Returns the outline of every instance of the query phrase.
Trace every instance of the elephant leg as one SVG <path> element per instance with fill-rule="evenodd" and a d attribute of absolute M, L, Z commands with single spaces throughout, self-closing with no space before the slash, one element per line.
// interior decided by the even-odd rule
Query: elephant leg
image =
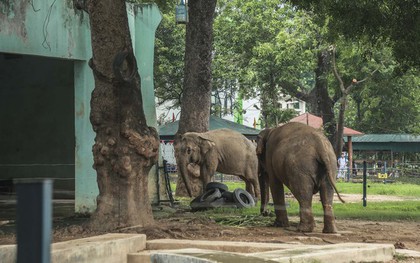
<path fill-rule="evenodd" d="M 285 201 L 284 188 L 283 183 L 277 179 L 272 176 L 269 176 L 270 185 L 270 189 L 272 194 L 273 199 L 276 218 L 274 225 L 280 227 L 288 227 L 289 225 Z"/>
<path fill-rule="evenodd" d="M 259 177 L 259 182 L 261 197 L 261 204 L 260 213 L 264 216 L 268 216 L 269 214 L 269 210 L 268 212 L 267 206 L 269 199 L 269 188 L 268 175 L 265 171 L 261 173 Z"/>
<path fill-rule="evenodd" d="M 300 196 L 298 200 L 300 207 L 300 213 L 299 211 L 300 217 L 300 221 L 298 227 L 298 231 L 305 232 L 312 232 L 315 226 L 315 223 L 314 218 L 312 212 L 312 191 L 307 194 L 306 192 L 304 196 Z"/>
<path fill-rule="evenodd" d="M 260 193 L 260 189 L 259 184 L 257 179 L 253 179 L 249 180 L 246 180 L 246 189 L 256 200 L 260 200 L 261 196 Z"/>
<path fill-rule="evenodd" d="M 254 198 L 255 200 L 255 192 L 253 186 L 251 182 L 247 180 L 245 180 L 246 190 L 246 191 L 250 193 Z"/>
<path fill-rule="evenodd" d="M 207 167 L 204 165 L 202 165 L 200 169 L 200 174 L 203 184 L 203 189 L 205 189 L 206 185 L 210 182 L 212 177 L 215 173 L 216 171 L 216 167 Z"/>
<path fill-rule="evenodd" d="M 321 203 L 322 201 L 324 216 L 324 224 L 323 233 L 337 233 L 337 229 L 335 223 L 335 218 L 332 207 L 334 191 L 332 187 L 326 182 L 324 182 L 321 186 L 320 191 Z"/>
<path fill-rule="evenodd" d="M 252 186 L 253 186 L 254 191 L 254 195 L 259 201 L 261 198 L 260 186 L 257 178 L 253 178 L 251 181 Z"/>

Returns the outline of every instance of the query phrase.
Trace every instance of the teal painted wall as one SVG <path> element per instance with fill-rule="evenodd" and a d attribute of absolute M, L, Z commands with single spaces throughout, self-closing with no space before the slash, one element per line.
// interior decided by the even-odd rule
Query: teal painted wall
<path fill-rule="evenodd" d="M 39 56 L 51 59 L 60 58 L 72 63 L 62 74 L 73 77 L 73 87 L 69 87 L 73 94 L 67 97 L 74 100 L 73 106 L 58 105 L 56 112 L 73 110 L 73 128 L 61 128 L 68 131 L 65 136 L 71 139 L 67 140 L 66 149 L 60 150 L 73 154 L 73 164 L 75 183 L 75 212 L 92 212 L 96 207 L 96 197 L 98 193 L 96 178 L 96 172 L 93 167 L 92 147 L 95 135 L 93 131 L 89 120 L 90 104 L 90 96 L 94 86 L 92 72 L 87 63 L 91 56 L 90 34 L 88 16 L 81 11 L 73 9 L 73 0 L 47 0 L 43 1 L 9 0 L 0 0 L 0 53 L 8 53 Z M 147 4 L 138 6 L 128 5 L 129 23 L 135 52 L 139 67 L 139 72 L 142 79 L 141 83 L 144 109 L 149 126 L 157 127 L 154 98 L 153 77 L 153 63 L 155 31 L 162 17 L 156 5 Z M 155 188 L 155 171 L 151 171 L 149 179 L 150 195 L 153 203 L 157 198 Z M 44 159 L 48 159 L 53 155 L 50 153 L 40 152 Z M 7 112 L 5 104 L 0 104 L 0 112 Z M 8 69 L 9 65 L 4 59 L 1 66 Z M 22 92 L 32 92 L 29 84 Z M 45 96 L 44 103 L 49 104 L 54 104 Z M 38 111 L 34 108 L 35 118 L 40 118 Z M 21 162 L 20 157 L 16 156 L 15 161 Z M 39 74 L 28 70 L 27 74 Z M 56 173 L 64 172 L 64 169 L 58 169 Z M 11 80 L 9 86 L 17 85 Z M 59 79 L 54 74 L 50 78 Z M 4 176 L 0 172 L 0 179 Z M 16 169 L 10 172 L 15 173 Z M 27 116 L 22 113 L 23 117 Z M 55 108 L 51 108 L 53 112 Z"/>

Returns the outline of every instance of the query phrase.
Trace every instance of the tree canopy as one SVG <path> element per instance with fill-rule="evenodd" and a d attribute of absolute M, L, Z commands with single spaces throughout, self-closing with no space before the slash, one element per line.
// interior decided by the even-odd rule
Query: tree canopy
<path fill-rule="evenodd" d="M 337 35 L 341 35 L 351 40 L 369 40 L 370 43 L 375 44 L 389 40 L 395 57 L 401 64 L 405 68 L 420 66 L 420 30 L 420 2 L 416 0 L 373 0 L 369 1 L 361 0 L 343 0 L 339 1 L 329 0 L 291 0 L 292 3 L 298 7 L 312 12 L 322 19 L 330 18 L 329 28 L 330 36 L 334 39 Z"/>
<path fill-rule="evenodd" d="M 339 75 L 345 85 L 352 85 L 353 80 L 367 80 L 353 86 L 348 97 L 346 125 L 367 132 L 416 132 L 419 128 L 418 119 L 420 114 L 417 104 L 420 88 L 416 59 L 418 55 L 418 40 L 413 48 L 398 44 L 397 40 L 390 32 L 397 32 L 396 17 L 385 22 L 380 18 L 382 25 L 375 32 L 375 16 L 385 15 L 392 16 L 384 8 L 396 5 L 401 13 L 408 5 L 414 8 L 406 14 L 411 15 L 416 12 L 417 4 L 412 1 L 402 1 L 402 5 L 394 1 L 386 1 L 378 7 L 365 1 L 344 1 L 342 6 L 336 6 L 335 1 L 322 1 L 317 4 L 313 1 L 285 2 L 269 0 L 261 1 L 219 0 L 214 25 L 213 64 L 213 89 L 233 97 L 250 98 L 260 97 L 262 106 L 261 110 L 268 116 L 285 114 L 279 108 L 278 101 L 281 94 L 287 93 L 308 102 L 309 112 L 318 113 L 320 105 L 325 108 L 333 107 L 336 115 L 339 111 L 338 102 L 342 95 L 339 83 L 330 68 L 332 46 L 336 49 L 335 59 Z M 172 36 L 158 35 L 157 61 L 166 65 L 155 65 L 161 69 L 156 76 L 158 97 L 161 93 L 177 100 L 182 92 L 182 73 L 174 69 L 180 67 L 179 61 L 182 57 L 182 27 L 175 27 L 173 14 L 163 18 L 169 19 L 169 23 L 162 22 L 161 27 L 168 27 L 174 30 L 159 28 L 164 32 L 172 32 Z M 315 88 L 324 81 L 327 101 L 315 96 L 321 91 Z M 378 112 L 395 112 L 395 121 L 383 122 L 384 118 Z M 319 71 L 320 55 L 325 56 L 325 72 Z M 408 51 L 412 51 L 411 56 L 401 55 L 398 50 L 404 48 Z M 409 29 L 404 29 L 416 40 L 418 32 L 413 32 Z M 162 44 L 166 47 L 162 50 L 158 47 Z M 343 20 L 338 19 L 339 15 L 344 16 Z M 400 111 L 401 106 L 408 110 Z M 411 19 L 417 23 L 416 17 Z"/>

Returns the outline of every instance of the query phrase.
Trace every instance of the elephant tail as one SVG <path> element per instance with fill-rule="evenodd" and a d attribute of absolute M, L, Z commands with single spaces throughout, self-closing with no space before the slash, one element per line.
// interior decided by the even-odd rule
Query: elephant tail
<path fill-rule="evenodd" d="M 339 199 L 342 203 L 346 203 L 345 202 L 340 195 L 336 187 L 335 183 L 335 179 L 337 170 L 336 158 L 334 151 L 330 142 L 325 138 L 321 138 L 322 144 L 323 153 L 321 153 L 321 159 L 324 164 L 326 170 L 327 178 L 330 184 L 336 192 Z"/>

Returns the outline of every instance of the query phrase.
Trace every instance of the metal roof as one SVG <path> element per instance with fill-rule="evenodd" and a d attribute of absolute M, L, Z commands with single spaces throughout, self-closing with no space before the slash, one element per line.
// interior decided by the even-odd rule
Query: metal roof
<path fill-rule="evenodd" d="M 365 134 L 365 135 L 353 138 L 353 142 L 420 142 L 420 136 L 413 135 L 407 134 Z"/>
<path fill-rule="evenodd" d="M 239 132 L 246 136 L 248 139 L 255 140 L 260 131 L 260 130 L 256 129 L 240 124 L 227 120 L 214 116 L 210 116 L 210 125 L 209 129 L 212 130 L 226 128 Z M 173 140 L 175 134 L 178 130 L 179 121 L 174 121 L 176 122 L 171 122 L 164 125 L 158 126 L 158 132 L 161 140 Z"/>
<path fill-rule="evenodd" d="M 407 134 L 366 134 L 359 137 L 352 137 L 353 150 L 368 151 L 382 151 L 405 152 L 420 152 L 420 136 Z M 343 139 L 347 142 L 347 137 Z"/>
<path fill-rule="evenodd" d="M 304 113 L 290 120 L 289 122 L 297 122 L 301 123 L 306 124 L 316 129 L 322 129 L 323 125 L 323 120 L 322 118 L 309 113 Z M 345 136 L 359 136 L 363 135 L 363 133 L 347 127 L 344 127 L 343 134 Z"/>

